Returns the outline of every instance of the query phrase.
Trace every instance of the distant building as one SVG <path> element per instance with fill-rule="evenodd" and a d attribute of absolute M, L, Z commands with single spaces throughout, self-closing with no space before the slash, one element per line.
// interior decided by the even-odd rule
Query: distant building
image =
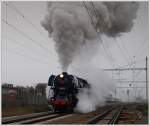
<path fill-rule="evenodd" d="M 2 105 L 4 106 L 6 106 L 10 103 L 14 103 L 12 102 L 16 100 L 17 92 L 17 88 L 12 86 L 14 85 L 13 84 L 9 84 L 5 83 L 6 84 L 2 84 Z"/>
<path fill-rule="evenodd" d="M 12 84 L 4 83 L 6 84 L 2 84 L 2 107 L 14 107 L 19 106 L 36 105 L 42 105 L 47 103 L 46 95 L 46 91 L 47 83 L 38 83 L 34 89 L 31 85 L 31 87 L 17 86 L 14 87 L 13 84 Z"/>
<path fill-rule="evenodd" d="M 17 88 L 12 86 L 14 85 L 12 84 L 3 84 L 2 87 L 2 97 L 5 96 L 9 96 L 6 98 L 10 99 L 16 96 L 17 92 Z"/>
<path fill-rule="evenodd" d="M 46 91 L 47 83 L 38 83 L 36 86 L 36 90 L 37 94 L 41 95 L 46 96 Z"/>

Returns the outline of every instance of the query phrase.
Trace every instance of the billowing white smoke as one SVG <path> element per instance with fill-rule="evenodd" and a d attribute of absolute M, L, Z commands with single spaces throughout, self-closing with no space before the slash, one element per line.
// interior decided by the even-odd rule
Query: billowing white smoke
<path fill-rule="evenodd" d="M 67 69 L 69 65 L 72 61 L 75 55 L 77 55 L 77 50 L 82 46 L 83 46 L 86 41 L 85 37 L 89 39 L 95 38 L 96 36 L 95 32 L 93 28 L 90 23 L 88 16 L 85 10 L 79 6 L 67 2 L 61 3 L 53 2 L 55 3 L 50 3 L 48 7 L 48 14 L 42 25 L 49 33 L 49 35 L 53 37 L 56 43 L 55 42 L 56 51 L 57 51 L 59 56 L 59 60 L 61 64 L 63 71 L 67 71 Z"/>
<path fill-rule="evenodd" d="M 109 76 L 98 68 L 95 67 L 89 63 L 84 64 L 80 63 L 80 65 L 74 70 L 73 71 L 75 74 L 81 77 L 82 77 L 88 81 L 88 83 L 90 83 L 91 88 L 90 90 L 86 89 L 83 89 L 77 96 L 79 100 L 77 105 L 76 110 L 84 113 L 89 112 L 94 110 L 98 107 L 104 105 L 105 101 L 105 98 L 108 97 L 109 94 L 113 94 L 114 92 L 114 85 L 113 81 L 109 79 Z"/>
<path fill-rule="evenodd" d="M 85 9 L 82 2 L 51 2 L 49 3 L 48 4 L 48 10 L 47 8 L 48 13 L 46 16 L 45 20 L 41 23 L 44 28 L 48 31 L 50 37 L 54 37 L 53 38 L 55 42 L 56 51 L 58 52 L 59 60 L 62 67 L 63 71 L 67 71 L 67 69 L 70 64 L 74 59 L 74 57 L 79 54 L 78 53 L 79 48 L 83 47 L 87 42 L 89 43 L 98 36 L 95 30 L 99 31 L 99 34 L 105 34 L 108 36 L 115 37 L 120 35 L 120 33 L 127 32 L 131 30 L 133 23 L 133 19 L 136 18 L 136 14 L 138 7 L 138 3 L 134 2 L 86 2 L 86 6 L 88 9 L 88 11 Z M 90 16 L 93 20 L 91 21 L 87 12 L 89 12 Z M 90 23 L 93 21 L 93 25 Z"/>
<path fill-rule="evenodd" d="M 48 5 L 47 14 L 44 21 L 40 24 L 48 31 L 50 37 L 54 39 L 55 43 L 55 47 L 58 54 L 60 63 L 63 71 L 67 71 L 70 64 L 71 64 L 70 70 L 72 68 L 71 72 L 87 80 L 91 85 L 91 90 L 85 90 L 78 95 L 79 101 L 76 109 L 82 112 L 88 112 L 94 110 L 96 107 L 104 104 L 105 97 L 108 95 L 108 92 L 112 92 L 113 83 L 107 78 L 109 77 L 93 66 L 90 61 L 97 49 L 100 41 L 98 38 L 101 34 L 105 34 L 109 37 L 116 37 L 121 35 L 121 33 L 128 32 L 130 31 L 133 25 L 133 21 L 136 17 L 136 13 L 139 6 L 137 2 L 86 2 L 87 11 L 81 2 L 49 2 Z M 93 20 L 91 22 L 90 16 Z"/>
<path fill-rule="evenodd" d="M 81 90 L 79 94 L 77 96 L 79 100 L 75 110 L 80 112 L 85 113 L 95 110 L 98 107 L 104 105 L 105 101 L 105 98 L 108 97 L 109 94 L 114 94 L 114 84 L 113 80 L 109 79 L 109 75 L 100 69 L 96 67 L 95 66 L 92 62 L 94 58 L 94 54 L 95 50 L 97 50 L 98 47 L 94 44 L 88 45 L 90 44 L 85 44 L 84 48 L 78 52 L 81 55 L 76 56 L 73 63 L 70 66 L 68 72 L 69 70 L 69 73 L 75 74 L 75 75 L 85 79 L 86 80 L 87 80 L 91 87 L 90 89 L 85 89 Z M 94 49 L 93 51 L 90 50 L 91 46 Z M 93 40 L 92 43 L 93 43 L 97 42 L 97 38 L 94 42 Z M 85 50 L 87 51 L 84 51 Z"/>

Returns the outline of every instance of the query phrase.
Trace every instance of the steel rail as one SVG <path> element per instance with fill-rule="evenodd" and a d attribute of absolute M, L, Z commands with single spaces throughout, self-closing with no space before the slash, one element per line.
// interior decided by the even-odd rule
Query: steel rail
<path fill-rule="evenodd" d="M 53 113 L 51 112 L 41 112 L 39 113 L 35 113 L 23 115 L 18 116 L 6 117 L 2 118 L 2 124 L 4 124 L 13 123 L 13 122 L 25 120 L 38 117 L 45 116 Z"/>
<path fill-rule="evenodd" d="M 99 121 L 103 119 L 107 114 L 116 108 L 117 107 L 113 107 L 103 112 L 99 115 L 93 118 L 86 123 L 88 124 L 95 124 Z"/>
<path fill-rule="evenodd" d="M 58 118 L 53 118 L 49 120 L 41 121 L 37 123 L 34 124 L 57 124 L 52 122 L 54 121 L 55 123 L 55 121 L 58 122 L 62 119 L 68 118 L 69 117 L 75 114 L 65 114 L 65 115 L 57 117 Z M 61 123 L 64 124 L 66 123 Z"/>
<path fill-rule="evenodd" d="M 25 120 L 18 122 L 10 123 L 13 124 L 32 124 L 37 123 L 42 121 L 46 121 L 47 120 L 56 118 L 61 117 L 65 115 L 68 115 L 66 114 L 52 114 L 50 115 L 44 116 L 36 118 L 32 118 L 32 119 Z"/>
<path fill-rule="evenodd" d="M 124 106 L 121 106 L 119 110 L 115 113 L 112 119 L 113 120 L 110 120 L 108 124 L 117 124 L 118 121 L 121 113 L 124 108 Z"/>

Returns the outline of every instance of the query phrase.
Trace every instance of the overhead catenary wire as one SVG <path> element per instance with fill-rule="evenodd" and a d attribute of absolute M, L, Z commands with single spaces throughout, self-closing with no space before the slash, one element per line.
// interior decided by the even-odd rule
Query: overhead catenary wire
<path fill-rule="evenodd" d="M 25 48 L 25 44 L 21 43 L 18 41 L 8 37 L 9 36 L 6 37 L 2 36 L 2 39 L 6 39 L 14 43 L 19 46 L 24 48 L 28 51 L 32 52 L 32 54 L 37 54 L 37 52 L 35 53 L 36 52 L 32 50 L 34 49 L 27 49 Z M 45 57 L 47 55 L 45 55 L 41 53 L 39 55 L 38 53 L 38 57 L 40 55 Z M 47 59 L 47 58 L 46 57 L 46 59 Z"/>
<path fill-rule="evenodd" d="M 142 43 L 140 44 L 140 46 L 137 48 L 137 50 L 135 51 L 135 54 L 137 56 L 139 55 L 139 58 L 144 51 L 146 50 L 144 50 L 145 48 L 141 48 L 145 46 L 146 42 L 144 42 L 144 44 Z M 141 73 L 140 71 L 136 73 L 135 77 L 137 77 Z M 142 51 L 140 52 L 140 51 Z M 139 52 L 140 52 L 140 53 Z M 141 52 L 142 52 L 142 53 Z"/>
<path fill-rule="evenodd" d="M 135 75 L 134 78 L 141 74 L 142 71 L 138 71 Z M 136 77 L 136 79 L 137 79 L 137 78 Z"/>
<path fill-rule="evenodd" d="M 135 64 L 141 62 L 145 61 L 145 59 L 139 59 L 141 60 L 136 60 L 134 63 L 132 62 L 128 64 L 121 66 L 118 68 L 123 68 L 134 64 L 135 62 Z"/>
<path fill-rule="evenodd" d="M 122 66 L 116 69 L 122 69 L 127 67 L 128 66 L 129 66 L 133 64 L 138 64 L 136 63 L 144 62 L 145 61 L 145 57 L 144 59 L 137 60 L 129 64 Z M 137 73 L 133 75 L 133 79 L 134 78 L 138 76 L 138 74 L 139 76 L 142 70 L 138 70 L 140 71 L 137 71 Z M 128 68 L 131 69 L 132 69 L 132 68 Z M 134 69 L 135 68 L 133 68 L 133 69 Z M 133 73 L 133 70 L 132 71 Z M 137 79 L 138 78 L 136 78 L 136 79 Z M 134 80 L 133 81 L 134 83 Z"/>
<path fill-rule="evenodd" d="M 45 64 L 49 65 L 49 63 L 47 62 L 43 62 L 43 60 L 39 59 L 37 59 L 30 56 L 32 55 L 28 56 L 21 53 L 22 52 L 17 52 L 13 50 L 7 49 L 6 50 L 6 51 L 12 53 L 10 54 L 14 54 L 25 58 L 33 61 L 37 63 Z M 3 21 L 6 25 L 6 27 L 9 26 L 19 33 L 23 35 L 24 37 L 28 37 L 27 38 L 32 40 L 33 42 L 32 38 L 31 38 L 23 32 L 20 32 L 22 31 L 18 29 L 14 26 L 8 23 L 7 18 L 7 5 L 6 8 L 6 20 L 2 19 L 2 23 Z M 8 39 L 8 36 L 5 37 Z M 7 28 L 6 29 L 7 31 Z"/>
<path fill-rule="evenodd" d="M 127 59 L 129 58 L 130 59 L 131 58 L 128 52 L 128 51 L 125 46 L 124 43 L 121 43 L 122 46 L 126 52 L 126 53 L 128 57 L 126 57 L 126 56 L 118 43 L 116 41 L 117 46 L 120 50 L 123 56 L 127 62 L 128 63 L 129 63 L 131 62 Z M 93 2 L 91 2 L 91 4 L 95 13 L 95 15 L 100 16 L 102 15 L 97 11 L 97 9 L 95 7 Z M 103 25 L 104 23 L 103 18 L 101 18 Z M 96 14 L 96 12 L 97 12 L 97 13 Z M 110 50 L 109 51 L 110 53 Z"/>
<path fill-rule="evenodd" d="M 105 45 L 102 39 L 101 38 L 102 44 L 102 45 L 105 51 L 109 58 L 110 56 L 113 60 L 113 57 L 110 50 L 109 49 L 109 48 L 106 49 Z M 95 16 L 97 17 L 101 17 L 101 15 L 97 10 L 95 7 L 93 2 L 90 2 L 94 11 Z M 114 61 L 112 60 L 110 60 L 110 57 L 109 59 L 113 65 L 112 65 L 114 68 Z M 102 19 L 102 24 L 101 25 L 105 24 L 104 23 L 103 17 Z M 96 29 L 97 33 L 98 33 L 98 31 L 100 30 Z M 107 50 L 108 50 L 108 51 L 107 52 Z"/>
<path fill-rule="evenodd" d="M 131 59 L 131 58 L 128 51 L 125 46 L 124 43 L 121 43 L 121 44 L 123 48 L 123 49 L 122 49 L 118 43 L 117 42 L 117 46 L 120 50 L 125 60 L 127 61 L 128 65 L 130 65 L 131 64 L 129 60 Z M 135 76 L 134 77 L 138 76 L 140 73 L 141 72 L 137 72 Z M 134 63 L 136 62 L 132 63 L 132 64 L 136 64 Z M 124 48 L 124 52 L 125 51 L 124 53 L 123 50 Z M 103 23 L 105 23 L 104 21 Z M 92 3 L 92 2 L 91 1 L 91 3 Z M 126 54 L 127 54 L 127 55 L 126 56 Z M 129 59 L 128 60 L 128 58 L 129 58 Z"/>
<path fill-rule="evenodd" d="M 33 41 L 31 42 L 38 46 L 45 51 L 48 51 L 49 53 L 49 50 L 39 43 L 33 39 L 28 35 L 13 25 L 7 22 L 6 20 L 2 19 L 2 23 L 3 22 L 12 28 L 20 34 L 24 35 L 23 36 L 31 41 Z"/>
<path fill-rule="evenodd" d="M 8 2 L 10 3 L 6 2 L 5 2 L 7 5 L 8 6 L 15 11 L 28 23 L 38 32 L 41 34 L 39 35 L 43 35 L 41 36 L 45 38 L 48 36 L 44 36 L 46 35 L 40 30 L 39 29 L 34 23 L 31 23 L 33 22 L 29 20 L 17 7 L 10 1 Z M 10 4 L 12 5 L 9 5 Z M 46 41 L 46 43 L 47 43 L 47 42 Z"/>
<path fill-rule="evenodd" d="M 29 60 L 31 60 L 37 63 L 44 64 L 45 66 L 45 64 L 49 65 L 49 63 L 47 62 L 41 62 L 41 60 L 34 58 L 30 56 L 28 56 L 19 52 L 12 50 L 11 50 L 7 48 L 5 49 L 7 52 L 11 52 L 9 53 L 14 54 L 25 58 Z"/>
<path fill-rule="evenodd" d="M 100 41 L 103 47 L 105 53 L 109 60 L 110 60 L 110 57 L 104 45 L 103 46 L 103 42 L 96 29 L 95 26 L 93 19 L 88 9 L 88 7 L 87 7 L 85 2 L 83 0 L 83 6 L 87 12 L 90 18 L 91 22 L 91 24 L 93 24 L 95 30 L 98 36 L 98 38 Z M 113 62 L 110 62 L 110 64 L 113 68 L 114 66 Z M 95 15 L 96 15 L 96 14 L 95 13 Z"/>
<path fill-rule="evenodd" d="M 144 62 L 145 61 L 145 57 L 144 59 L 137 60 L 133 63 L 133 62 L 129 64 L 124 65 L 116 68 L 117 69 L 122 69 L 127 67 L 133 64 L 137 64 L 137 63 Z"/>
<path fill-rule="evenodd" d="M 104 38 L 103 36 L 103 40 L 104 40 L 109 53 L 113 59 L 111 48 L 110 50 L 109 45 L 107 42 L 109 42 L 105 39 Z"/>
<path fill-rule="evenodd" d="M 117 40 L 118 39 L 114 39 L 117 41 L 115 42 L 122 55 L 128 64 L 130 64 L 130 62 L 128 58 L 126 56 L 119 44 Z"/>
<path fill-rule="evenodd" d="M 90 18 L 91 22 L 91 23 L 94 27 L 94 22 L 91 15 L 90 14 L 90 13 L 87 6 L 86 5 L 86 4 L 83 0 L 82 4 L 83 2 L 83 8 L 84 6 Z"/>
<path fill-rule="evenodd" d="M 146 43 L 145 40 L 143 44 L 143 42 L 141 43 L 140 44 L 134 54 L 136 57 L 139 53 L 141 49 L 142 50 Z"/>
<path fill-rule="evenodd" d="M 127 63 L 130 64 L 130 62 L 122 50 L 117 40 L 118 39 L 113 39 L 117 42 L 115 42 L 118 48 L 122 54 Z"/>
<path fill-rule="evenodd" d="M 126 61 L 127 61 L 128 65 L 129 66 L 135 63 L 129 63 L 131 62 L 127 59 L 129 58 L 130 60 L 130 56 L 127 49 L 126 49 L 124 45 L 122 45 L 126 52 L 128 56 L 127 58 L 126 56 L 122 50 L 119 44 L 117 42 L 117 46 L 120 50 L 122 54 Z M 89 12 L 88 14 L 90 14 Z M 91 3 L 92 3 L 92 2 L 91 1 Z M 90 17 L 91 17 L 91 16 L 90 15 Z"/>
<path fill-rule="evenodd" d="M 139 57 L 141 57 L 143 53 L 144 53 L 146 48 L 148 48 L 148 46 L 145 46 L 144 49 L 143 47 L 141 51 L 139 51 L 138 56 Z"/>
<path fill-rule="evenodd" d="M 127 58 L 126 56 L 122 50 L 119 44 L 117 43 L 116 43 L 118 48 L 119 48 L 123 56 L 127 62 L 128 63 L 130 64 L 130 60 L 129 62 L 128 58 L 130 59 L 131 58 L 129 54 L 127 48 L 126 50 L 125 45 L 122 44 L 124 43 L 121 43 L 123 47 L 126 52 L 128 57 Z M 90 3 L 92 4 L 95 14 L 96 15 L 101 16 L 101 15 L 97 10 L 95 7 L 93 2 Z M 104 23 L 103 18 L 102 19 L 102 23 Z M 97 11 L 97 15 L 96 13 Z"/>
<path fill-rule="evenodd" d="M 94 13 L 96 17 L 102 17 L 102 16 L 99 12 L 95 6 L 93 2 L 90 2 L 92 6 L 93 10 Z M 98 18 L 101 19 L 101 23 L 103 23 L 100 25 L 104 25 L 105 22 L 104 22 L 103 18 Z M 99 19 L 97 22 L 98 24 Z M 97 30 L 99 31 L 98 28 Z"/>
<path fill-rule="evenodd" d="M 111 66 L 114 67 L 115 67 L 114 64 L 113 59 L 112 61 L 113 58 L 111 57 L 113 56 L 108 53 L 106 48 L 104 44 L 102 38 L 101 40 L 100 35 L 98 35 L 98 37 L 102 44 L 104 51 L 106 55 L 110 61 Z"/>
<path fill-rule="evenodd" d="M 122 47 L 123 47 L 129 59 L 131 59 L 131 55 L 130 55 L 128 50 L 125 45 L 121 37 L 120 38 Z"/>
<path fill-rule="evenodd" d="M 48 37 L 44 35 L 42 31 L 40 31 L 38 27 L 33 23 L 31 22 L 33 21 L 31 21 L 18 9 L 13 3 L 9 1 L 9 3 L 7 2 L 4 3 L 12 9 L 20 15 L 18 16 L 20 16 L 29 24 L 40 34 L 43 38 L 47 38 Z M 52 51 L 47 48 L 46 48 L 51 54 L 55 55 Z M 48 44 L 45 40 L 44 43 Z M 46 47 L 41 44 L 44 48 Z"/>
<path fill-rule="evenodd" d="M 126 52 L 127 55 L 130 60 L 131 58 L 129 54 L 128 51 L 125 46 L 121 38 L 120 37 L 122 47 L 123 47 Z M 133 71 L 133 81 L 134 79 L 138 74 L 140 72 L 135 73 L 137 74 L 135 76 L 134 73 L 135 71 L 133 69 L 132 73 Z M 135 65 L 135 60 L 133 63 L 128 66 Z M 135 57 L 135 56 L 134 55 L 134 57 Z"/>

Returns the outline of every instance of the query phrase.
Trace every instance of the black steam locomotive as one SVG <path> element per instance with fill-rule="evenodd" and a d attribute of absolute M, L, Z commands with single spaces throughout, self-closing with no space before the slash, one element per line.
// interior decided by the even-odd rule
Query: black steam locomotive
<path fill-rule="evenodd" d="M 79 78 L 73 75 L 69 75 L 67 72 L 63 72 L 62 74 L 55 76 L 56 75 L 51 75 L 48 82 L 48 86 L 51 86 L 51 88 L 50 88 L 53 93 L 50 95 L 53 95 L 49 98 L 49 102 L 53 107 L 54 112 L 58 112 L 62 111 L 67 112 L 73 112 L 73 109 L 76 105 L 78 101 L 77 95 L 81 89 L 86 88 L 90 88 L 90 86 L 86 80 Z"/>

